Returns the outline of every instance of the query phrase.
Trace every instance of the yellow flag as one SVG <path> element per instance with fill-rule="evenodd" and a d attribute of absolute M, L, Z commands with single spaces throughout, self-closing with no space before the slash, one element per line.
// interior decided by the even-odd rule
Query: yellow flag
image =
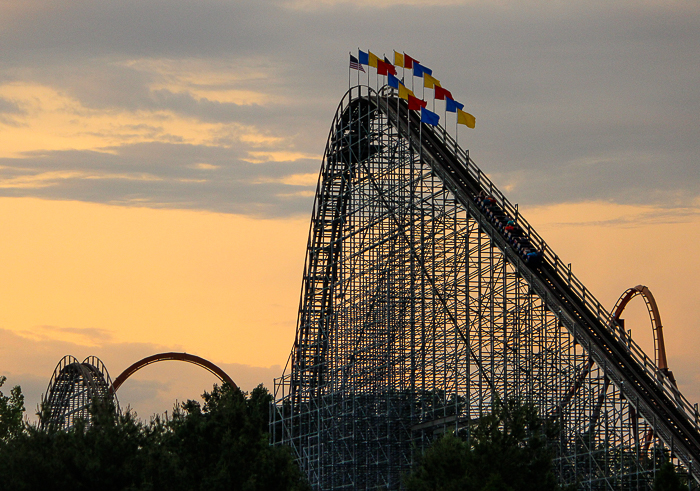
<path fill-rule="evenodd" d="M 396 66 L 403 67 L 404 63 L 404 58 L 403 54 L 399 53 L 398 53 L 394 51 L 394 65 Z"/>
<path fill-rule="evenodd" d="M 411 90 L 406 88 L 403 84 L 399 83 L 399 97 L 405 100 L 408 100 L 408 96 L 410 95 L 414 97 L 415 97 L 415 95 Z"/>
<path fill-rule="evenodd" d="M 435 86 L 441 87 L 440 81 L 427 73 L 424 73 L 424 87 L 427 88 L 431 88 L 431 90 Z"/>
<path fill-rule="evenodd" d="M 475 129 L 475 118 L 474 116 L 459 109 L 457 109 L 457 120 L 458 124 L 463 124 L 470 128 Z"/>
<path fill-rule="evenodd" d="M 376 68 L 377 68 L 377 63 L 378 57 L 375 55 L 370 51 L 369 52 L 368 56 L 369 60 L 369 66 Z"/>

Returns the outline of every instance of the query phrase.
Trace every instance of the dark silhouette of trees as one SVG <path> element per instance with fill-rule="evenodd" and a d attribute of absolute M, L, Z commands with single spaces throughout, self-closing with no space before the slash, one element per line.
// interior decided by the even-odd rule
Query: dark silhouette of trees
<path fill-rule="evenodd" d="M 0 481 L 2 489 L 25 490 L 45 489 L 62 490 L 158 490 L 308 490 L 308 485 L 287 447 L 269 445 L 267 432 L 270 395 L 261 384 L 248 396 L 240 390 L 224 385 L 204 394 L 204 404 L 190 400 L 177 407 L 170 418 L 156 417 L 146 424 L 129 412 L 119 415 L 109 403 L 95 401 L 91 408 L 92 423 L 79 422 L 68 431 L 46 430 L 22 422 L 23 406 L 17 423 L 17 404 L 22 402 L 21 393 L 0 397 L 0 429 L 9 428 L 6 438 L 0 439 Z"/>
<path fill-rule="evenodd" d="M 269 409 L 272 397 L 261 384 L 249 394 L 225 385 L 203 394 L 203 404 L 190 400 L 176 407 L 170 417 L 157 416 L 145 424 L 129 411 L 118 415 L 111 403 L 95 400 L 91 408 L 91 425 L 80 420 L 71 430 L 42 429 L 23 420 L 24 400 L 20 387 L 14 387 L 7 396 L 0 391 L 0 489 L 25 490 L 161 490 L 310 490 L 288 447 L 269 445 L 268 432 Z M 546 442 L 557 433 L 556 425 L 540 418 L 534 406 L 508 401 L 494 404 L 492 413 L 483 416 L 461 434 L 448 433 L 434 442 L 403 482 L 409 491 L 439 490 L 482 491 L 509 490 L 559 490 L 552 466 L 553 453 Z M 664 452 L 655 457 L 654 491 L 677 491 L 688 488 L 688 476 L 677 471 Z M 6 379 L 0 376 L 0 388 Z"/>
<path fill-rule="evenodd" d="M 684 473 L 679 473 L 670 460 L 668 454 L 665 452 L 660 456 L 653 486 L 654 491 L 683 491 L 689 489 L 687 482 L 688 480 L 688 475 Z"/>
<path fill-rule="evenodd" d="M 504 404 L 495 403 L 491 414 L 482 416 L 469 430 L 469 438 L 461 437 L 449 432 L 439 439 L 424 453 L 417 466 L 404 482 L 410 491 L 445 490 L 485 491 L 496 490 L 523 490 L 542 491 L 559 489 L 552 467 L 553 452 L 547 447 L 547 439 L 556 430 L 555 426 L 540 419 L 535 408 L 530 405 L 522 405 L 515 401 L 509 401 Z"/>
<path fill-rule="evenodd" d="M 0 389 L 0 442 L 6 441 L 11 438 L 17 436 L 23 430 L 24 397 L 19 386 L 16 386 L 10 390 L 10 395 L 6 396 Z M 0 388 L 4 385 L 6 378 L 5 376 L 0 376 Z"/>

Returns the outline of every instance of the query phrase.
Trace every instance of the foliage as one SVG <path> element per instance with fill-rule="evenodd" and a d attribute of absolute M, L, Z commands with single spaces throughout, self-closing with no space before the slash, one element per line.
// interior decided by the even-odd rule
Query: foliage
<path fill-rule="evenodd" d="M 241 390 L 225 386 L 204 394 L 204 406 L 191 400 L 177 406 L 171 419 L 155 418 L 148 423 L 141 422 L 130 411 L 118 416 L 110 403 L 95 401 L 91 408 L 91 425 L 80 422 L 68 431 L 46 430 L 27 424 L 0 445 L 0 481 L 6 489 L 27 490 L 33 489 L 170 490 L 288 490 L 309 489 L 288 448 L 269 446 L 267 433 L 268 409 L 271 397 L 263 386 L 259 386 L 248 397 Z"/>
<path fill-rule="evenodd" d="M 491 414 L 482 416 L 476 425 L 470 428 L 469 437 L 463 439 L 450 433 L 437 440 L 423 455 L 417 466 L 405 480 L 406 488 L 413 491 L 434 490 L 460 490 L 473 491 L 510 490 L 553 490 L 558 489 L 552 467 L 552 453 L 547 446 L 547 439 L 555 432 L 555 427 L 539 418 L 536 409 L 530 405 L 522 405 L 515 401 L 509 401 L 504 404 L 495 403 Z"/>
<path fill-rule="evenodd" d="M 0 442 L 6 441 L 22 432 L 23 424 L 23 415 L 25 410 L 24 405 L 24 397 L 19 386 L 16 386 L 11 389 L 9 396 L 4 395 L 2 391 L 0 390 Z M 6 380 L 6 376 L 0 376 L 0 389 Z"/>
<path fill-rule="evenodd" d="M 670 460 L 667 452 L 664 452 L 657 460 L 658 469 L 655 474 L 654 483 L 653 487 L 654 491 L 682 491 L 688 489 L 687 480 L 687 475 L 678 472 L 673 464 Z"/>

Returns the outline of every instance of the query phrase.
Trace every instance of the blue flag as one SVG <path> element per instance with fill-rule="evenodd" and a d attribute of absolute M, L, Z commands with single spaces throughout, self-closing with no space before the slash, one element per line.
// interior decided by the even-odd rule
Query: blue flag
<path fill-rule="evenodd" d="M 421 106 L 421 122 L 435 126 L 438 125 L 440 119 L 439 115 Z"/>
<path fill-rule="evenodd" d="M 388 75 L 388 85 L 394 88 L 398 89 L 399 87 L 399 79 L 390 73 Z"/>
<path fill-rule="evenodd" d="M 423 77 L 426 72 L 428 75 L 432 75 L 432 70 L 422 65 L 414 60 L 413 63 L 413 72 L 414 76 L 419 77 Z"/>
<path fill-rule="evenodd" d="M 359 63 L 363 65 L 368 65 L 369 63 L 369 57 L 368 53 L 358 50 L 358 55 Z"/>
<path fill-rule="evenodd" d="M 446 96 L 445 99 L 446 107 L 446 111 L 451 112 L 456 112 L 459 108 L 461 111 L 464 107 L 464 105 Z"/>

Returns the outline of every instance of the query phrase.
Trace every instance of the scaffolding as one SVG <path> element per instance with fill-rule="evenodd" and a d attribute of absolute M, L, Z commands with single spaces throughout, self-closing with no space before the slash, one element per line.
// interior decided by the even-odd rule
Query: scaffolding
<path fill-rule="evenodd" d="M 42 402 L 41 427 L 45 429 L 55 429 L 68 430 L 81 420 L 90 426 L 91 422 L 90 407 L 95 400 L 107 400 L 113 402 L 116 411 L 119 412 L 119 405 L 116 396 L 110 389 L 112 383 L 106 368 L 100 359 L 94 356 L 87 357 L 82 363 L 72 356 L 68 355 L 60 360 L 51 378 L 44 398 Z"/>
<path fill-rule="evenodd" d="M 582 489 L 650 489 L 659 452 L 666 449 L 696 477 L 697 472 L 692 461 L 698 436 L 697 411 L 671 385 L 560 260 L 442 127 L 424 126 L 390 87 L 377 92 L 366 86 L 352 87 L 341 102 L 331 126 L 316 192 L 307 247 L 295 344 L 282 377 L 276 380 L 270 426 L 273 442 L 290 446 L 314 489 L 400 489 L 402 477 L 434 438 L 447 431 L 465 431 L 499 400 L 515 399 L 536 405 L 541 416 L 560 420 L 559 436 L 554 440 L 556 470 L 562 484 L 578 483 Z M 483 194 L 494 197 L 498 208 L 528 233 L 529 244 L 543 255 L 541 266 L 528 263 L 478 203 Z M 648 375 L 666 400 L 671 400 L 688 428 L 682 442 L 646 393 L 629 380 L 645 379 Z M 620 358 L 599 346 L 626 350 Z M 636 363 L 631 375 L 619 366 L 629 366 L 628 357 Z M 600 323 L 606 335 L 594 335 Z"/>

